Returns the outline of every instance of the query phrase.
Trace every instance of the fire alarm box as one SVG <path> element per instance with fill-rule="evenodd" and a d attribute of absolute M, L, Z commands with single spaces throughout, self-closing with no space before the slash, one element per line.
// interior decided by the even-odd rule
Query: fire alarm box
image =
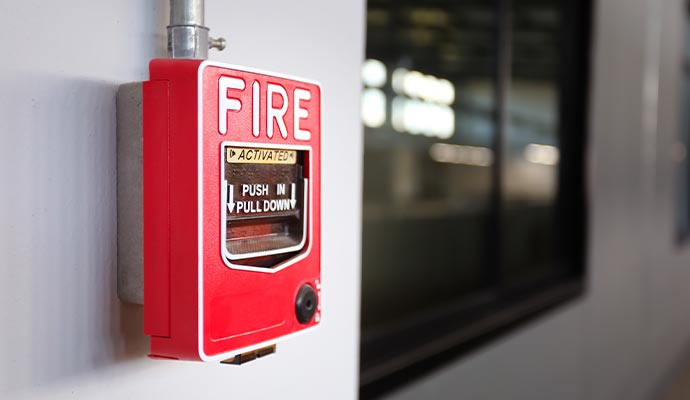
<path fill-rule="evenodd" d="M 277 341 L 318 325 L 321 317 L 320 246 L 320 173 L 321 91 L 318 84 L 302 79 L 201 60 L 159 59 L 150 62 L 150 80 L 141 84 L 143 137 L 141 154 L 143 167 L 143 276 L 144 330 L 151 338 L 151 357 L 211 361 L 223 361 L 254 350 L 268 348 Z"/>

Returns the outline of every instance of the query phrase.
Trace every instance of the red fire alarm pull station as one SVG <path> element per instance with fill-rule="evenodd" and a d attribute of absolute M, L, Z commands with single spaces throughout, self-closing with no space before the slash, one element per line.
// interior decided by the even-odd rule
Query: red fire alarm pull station
<path fill-rule="evenodd" d="M 306 80 L 201 60 L 159 59 L 150 62 L 150 79 L 141 85 L 143 130 L 143 256 L 145 333 L 151 337 L 151 357 L 210 361 L 237 360 L 270 352 L 275 342 L 317 325 L 321 319 L 320 246 L 320 175 L 321 91 L 318 84 Z"/>

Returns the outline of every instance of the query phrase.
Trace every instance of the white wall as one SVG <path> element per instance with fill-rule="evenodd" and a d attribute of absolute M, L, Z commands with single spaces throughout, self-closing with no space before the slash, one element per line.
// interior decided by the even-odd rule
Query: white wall
<path fill-rule="evenodd" d="M 228 48 L 224 53 L 212 52 L 210 58 L 320 80 L 324 90 L 323 173 L 323 324 L 318 330 L 279 345 L 277 354 L 241 367 L 201 363 L 154 361 L 146 358 L 148 341 L 142 334 L 142 312 L 140 307 L 122 305 L 116 297 L 115 94 L 119 83 L 146 79 L 148 59 L 164 55 L 167 1 L 1 0 L 0 36 L 3 40 L 0 68 L 0 351 L 0 398 L 52 399 L 199 398 L 309 398 L 350 399 L 356 397 L 358 340 L 361 136 L 358 114 L 359 68 L 363 55 L 364 2 L 360 1 L 315 0 L 207 1 L 207 22 L 214 36 L 226 36 Z"/>
<path fill-rule="evenodd" d="M 680 54 L 683 44 L 684 2 L 677 0 L 595 0 L 594 39 L 591 89 L 589 146 L 591 150 L 589 168 L 590 211 L 588 292 L 584 297 L 539 319 L 528 326 L 391 395 L 390 399 L 523 399 L 535 400 L 602 399 L 656 399 L 690 353 L 690 243 L 681 249 L 674 245 L 673 206 L 674 194 L 672 144 L 678 133 Z"/>

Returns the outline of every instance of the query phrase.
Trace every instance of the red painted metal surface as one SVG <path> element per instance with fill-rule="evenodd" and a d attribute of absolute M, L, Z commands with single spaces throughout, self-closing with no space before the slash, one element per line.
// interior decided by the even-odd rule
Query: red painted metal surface
<path fill-rule="evenodd" d="M 320 177 L 321 91 L 317 84 L 293 78 L 198 60 L 161 59 L 150 61 L 150 81 L 144 83 L 144 218 L 145 330 L 151 337 L 151 357 L 212 361 L 225 359 L 242 352 L 273 343 L 290 335 L 317 325 L 321 316 L 320 306 L 314 318 L 306 324 L 299 323 L 295 315 L 295 297 L 301 285 L 310 284 L 320 296 Z M 310 186 L 309 190 L 306 245 L 273 268 L 249 270 L 236 268 L 222 256 L 222 220 L 221 153 L 223 144 L 229 142 L 260 148 L 278 145 L 299 148 L 309 155 L 303 173 Z M 287 132 L 284 138 L 276 119 L 267 119 L 267 84 L 278 85 L 286 91 L 288 106 L 283 118 Z M 240 78 L 245 84 L 243 89 L 228 89 L 226 96 L 241 101 L 241 110 L 219 110 L 219 81 L 222 77 Z M 307 113 L 295 113 L 295 89 L 307 90 L 311 99 L 300 101 L 298 106 Z M 258 133 L 253 123 L 255 114 L 253 97 L 255 81 L 259 87 Z M 312 133 L 308 141 L 295 138 L 294 115 L 299 115 L 298 128 Z M 223 134 L 219 126 L 219 112 L 227 112 L 227 133 Z M 280 96 L 273 95 L 273 108 L 282 107 Z M 268 136 L 267 122 L 275 124 L 273 137 Z"/>

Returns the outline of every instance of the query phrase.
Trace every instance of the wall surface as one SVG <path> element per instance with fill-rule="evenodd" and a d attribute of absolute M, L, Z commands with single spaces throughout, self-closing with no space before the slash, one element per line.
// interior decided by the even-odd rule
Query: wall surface
<path fill-rule="evenodd" d="M 359 68 L 363 55 L 364 5 L 362 1 L 304 0 L 289 2 L 270 0 L 237 2 L 207 0 L 206 21 L 215 36 L 225 36 L 229 48 L 223 53 L 211 51 L 211 59 L 307 77 L 322 82 L 324 95 L 323 158 L 323 320 L 320 329 L 280 344 L 276 355 L 239 367 L 215 364 L 147 360 L 148 340 L 142 334 L 142 308 L 124 305 L 116 298 L 115 97 L 118 84 L 146 79 L 148 59 L 165 55 L 165 27 L 168 17 L 167 0 L 87 1 L 0 1 L 3 54 L 0 69 L 0 267 L 0 399 L 62 399 L 219 398 L 346 399 L 356 398 L 358 361 L 361 128 L 359 122 Z"/>
<path fill-rule="evenodd" d="M 562 400 L 577 399 L 656 399 L 690 353 L 690 244 L 678 248 L 674 233 L 674 142 L 678 136 L 681 52 L 683 46 L 684 2 L 677 0 L 595 0 L 593 55 L 590 101 L 589 164 L 590 218 L 588 268 L 588 291 L 583 297 L 541 318 L 508 336 L 390 395 L 389 399 L 488 399 Z"/>

